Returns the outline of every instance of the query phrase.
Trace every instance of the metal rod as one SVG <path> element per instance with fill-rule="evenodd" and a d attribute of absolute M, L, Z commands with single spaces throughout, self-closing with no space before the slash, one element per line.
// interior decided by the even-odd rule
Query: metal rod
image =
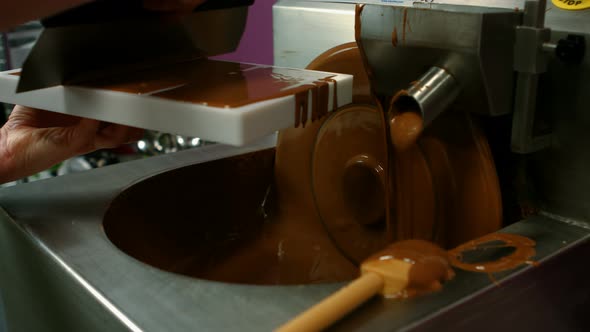
<path fill-rule="evenodd" d="M 557 44 L 555 43 L 546 42 L 542 44 L 542 50 L 549 54 L 554 54 L 556 50 L 557 46 Z"/>

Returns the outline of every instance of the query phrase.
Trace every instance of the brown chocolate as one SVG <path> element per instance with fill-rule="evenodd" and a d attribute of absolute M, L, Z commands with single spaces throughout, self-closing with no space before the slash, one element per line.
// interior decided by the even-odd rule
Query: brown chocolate
<path fill-rule="evenodd" d="M 250 284 L 301 284 L 344 281 L 354 278 L 358 272 L 357 268 L 342 256 L 333 245 L 319 221 L 313 218 L 315 213 L 303 196 L 282 197 L 281 206 L 277 204 L 276 190 L 267 191 L 273 181 L 273 165 L 275 150 L 271 149 L 177 169 L 148 178 L 128 188 L 112 202 L 104 217 L 104 230 L 111 241 L 120 249 L 139 260 L 164 270 L 199 278 L 226 282 Z M 298 195 L 307 188 L 302 187 L 292 194 Z M 290 192 L 281 186 L 284 193 Z"/>
<path fill-rule="evenodd" d="M 529 262 L 531 258 L 535 256 L 535 241 L 531 239 L 517 234 L 501 233 L 492 233 L 468 242 L 448 252 L 452 265 L 458 268 L 474 272 L 491 273 L 499 272 L 512 269 Z M 483 250 L 497 248 L 504 248 L 511 247 L 515 249 L 512 253 L 493 261 L 485 262 L 467 263 L 463 261 L 463 256 L 465 252 L 476 250 Z"/>
<path fill-rule="evenodd" d="M 381 221 L 385 216 L 385 195 L 384 191 L 385 185 L 384 177 L 385 173 L 383 162 L 378 160 L 374 156 L 365 154 L 360 154 L 351 158 L 345 163 L 341 177 L 342 183 L 342 191 L 346 205 L 343 208 L 348 210 L 357 222 L 363 225 L 373 225 Z"/>
<path fill-rule="evenodd" d="M 402 113 L 396 114 L 392 116 L 389 123 L 390 129 L 390 135 L 393 146 L 396 150 L 402 151 L 415 144 L 417 141 L 423 130 L 423 120 L 421 116 L 418 112 L 408 111 Z"/>
<path fill-rule="evenodd" d="M 323 53 L 311 62 L 306 69 L 354 75 L 353 86 L 353 103 L 365 103 L 372 104 L 373 100 L 371 94 L 369 79 L 366 73 L 365 68 L 361 60 L 361 55 L 356 43 L 353 42 L 340 45 L 330 49 Z M 337 95 L 333 95 L 333 105 L 337 105 Z M 332 82 L 336 81 L 330 78 L 327 78 L 323 81 Z"/>
<path fill-rule="evenodd" d="M 355 9 L 355 39 L 357 43 L 359 43 L 361 35 L 362 27 L 361 20 L 362 12 L 364 8 L 365 4 L 356 4 Z"/>
<path fill-rule="evenodd" d="M 450 111 L 440 116 L 418 139 L 416 144 L 407 146 L 405 150 L 395 149 L 390 156 L 391 174 L 397 239 L 417 238 L 435 241 L 445 247 L 454 246 L 469 240 L 498 230 L 501 226 L 501 215 L 502 211 L 498 181 L 491 154 L 484 135 L 472 122 L 468 114 Z M 459 130 L 448 128 L 464 128 Z"/>
<path fill-rule="evenodd" d="M 421 119 L 417 113 L 401 113 L 393 109 L 388 112 L 394 119 L 390 136 L 405 138 L 404 145 L 407 149 L 390 150 L 388 160 L 379 163 L 389 164 L 390 173 L 385 175 L 387 185 L 384 189 L 385 202 L 371 205 L 365 212 L 366 219 L 349 211 L 359 208 L 353 204 L 345 204 L 351 215 L 361 225 L 371 224 L 370 220 L 379 219 L 376 206 L 386 206 L 383 213 L 388 219 L 386 223 L 391 241 L 415 238 L 435 241 L 445 246 L 457 245 L 467 240 L 499 229 L 501 222 L 501 206 L 499 196 L 499 189 L 491 155 L 484 136 L 466 113 L 449 112 L 434 122 L 424 134 L 420 136 Z M 352 73 L 351 67 L 338 68 L 337 55 L 348 50 L 349 44 L 331 49 L 333 54 L 327 52 L 313 62 L 313 69 Z M 359 133 L 352 135 L 341 135 L 330 140 L 322 153 L 328 159 L 332 156 L 345 153 L 355 144 L 360 144 Z M 341 181 L 346 181 L 346 159 L 335 163 L 329 173 L 339 174 Z M 375 156 L 366 142 L 365 146 L 348 157 L 367 155 Z M 361 230 L 350 231 L 350 242 L 363 238 Z M 348 62 L 362 63 L 360 51 L 356 56 L 351 53 Z M 398 125 L 405 123 L 395 116 L 401 116 L 414 121 L 412 126 Z M 332 184 L 323 188 L 325 192 L 338 189 L 335 179 Z M 320 195 L 322 201 L 337 199 L 337 195 Z M 376 188 L 372 191 L 367 188 L 360 188 L 359 192 L 370 192 L 370 196 L 382 189 Z M 374 177 L 359 170 L 358 177 L 367 176 L 369 180 Z M 379 128 L 382 122 L 372 121 L 370 127 Z M 300 148 L 313 144 L 309 141 L 300 141 Z M 316 128 L 304 135 L 319 135 Z M 347 238 L 341 231 L 336 237 Z M 357 14 L 362 11 L 362 6 L 357 6 Z M 302 149 L 300 153 L 308 153 L 308 149 Z M 330 121 L 327 125 L 339 125 Z M 360 205 L 369 206 L 361 201 Z M 368 92 L 365 98 L 371 98 Z M 355 74 L 355 85 L 358 80 Z M 295 149 L 291 153 L 299 153 Z"/>
<path fill-rule="evenodd" d="M 295 124 L 306 128 L 291 128 L 280 132 L 274 162 L 274 180 L 268 165 L 267 157 L 244 173 L 241 156 L 207 163 L 161 175 L 132 187 L 114 202 L 105 219 L 105 230 L 114 243 L 138 259 L 167 270 L 207 279 L 250 284 L 296 284 L 343 281 L 355 278 L 358 269 L 340 253 L 342 249 L 357 255 L 352 261 L 358 262 L 395 239 L 419 238 L 449 245 L 496 230 L 500 224 L 501 207 L 493 163 L 484 137 L 466 114 L 457 113 L 440 116 L 420 137 L 415 118 L 412 126 L 405 125 L 404 119 L 416 115 L 411 113 L 394 114 L 390 134 L 386 114 L 372 98 L 368 76 L 364 71 L 362 53 L 352 44 L 345 44 L 325 53 L 310 65 L 310 69 L 354 74 L 355 78 L 353 90 L 355 103 L 374 104 L 348 106 L 349 112 L 325 117 L 329 98 L 325 83 L 336 81 L 329 77 L 318 77 L 311 86 L 302 86 L 295 93 Z M 204 73 L 189 67 L 169 72 L 170 80 L 163 72 L 152 85 L 140 86 L 148 78 L 139 74 L 131 80 L 104 82 L 103 86 L 113 90 L 141 93 L 149 93 L 171 84 L 181 85 L 155 94 L 160 97 L 203 103 L 200 81 L 192 82 Z M 140 207 L 155 206 L 156 202 L 145 202 L 153 192 L 170 192 L 188 183 L 199 183 L 199 188 L 188 196 L 208 208 L 196 214 L 190 202 L 179 206 L 171 219 L 168 206 L 159 212 L 138 213 Z M 225 95 L 213 93 L 209 102 L 236 106 L 244 99 L 258 99 L 240 81 L 260 70 L 241 67 L 229 76 L 236 75 Z M 412 268 L 412 289 L 432 290 L 438 287 L 432 280 L 443 280 L 439 264 L 418 264 Z M 350 229 L 325 228 L 331 224 L 330 214 L 343 206 L 354 221 Z M 255 89 L 267 88 L 268 78 L 274 87 L 291 85 L 288 77 L 278 76 L 269 77 L 267 71 L 260 82 L 255 80 Z M 362 121 L 347 121 L 346 134 L 338 135 L 339 118 L 346 114 L 356 116 Z M 406 146 L 397 136 L 404 137 L 408 143 L 406 149 L 388 149 L 389 136 L 398 146 Z M 356 34 L 360 33 L 361 4 L 357 9 Z M 332 156 L 335 163 L 320 164 L 317 159 Z M 261 214 L 260 207 L 262 201 L 274 202 Z M 430 252 L 427 245 L 416 245 L 413 250 Z M 317 176 L 320 168 L 325 168 L 321 173 L 333 173 L 334 177 Z M 336 200 L 338 204 L 317 203 L 318 193 L 322 202 Z M 354 243 L 353 249 L 341 247 L 345 242 Z M 307 107 L 310 93 L 312 101 L 311 113 Z M 226 85 L 234 77 L 219 80 Z M 332 105 L 336 105 L 337 96 L 334 92 Z M 126 200 L 136 195 L 132 205 Z M 222 187 L 225 193 L 214 194 Z"/>
<path fill-rule="evenodd" d="M 312 143 L 302 148 L 300 137 L 291 143 L 285 131 L 276 156 L 276 186 L 280 190 L 273 190 L 269 200 L 280 201 L 279 207 L 267 216 L 259 211 L 266 191 L 273 182 L 268 163 L 274 153 L 268 151 L 201 164 L 165 173 L 145 180 L 129 188 L 114 200 L 105 217 L 105 231 L 113 243 L 137 259 L 166 270 L 200 278 L 239 283 L 258 284 L 299 284 L 344 281 L 355 277 L 358 269 L 342 256 L 333 245 L 319 220 L 311 199 L 309 172 L 301 174 L 289 169 L 283 175 L 284 165 L 296 169 L 310 169 L 309 159 L 297 160 L 297 154 L 310 155 Z M 235 107 L 257 101 L 289 94 L 295 94 L 295 126 L 307 124 L 306 135 L 313 140 L 321 122 L 310 124 L 308 120 L 308 100 L 310 93 L 312 121 L 327 115 L 329 100 L 328 82 L 333 85 L 332 108 L 337 106 L 337 81 L 325 74 L 313 74 L 313 84 L 302 85 L 283 71 L 275 71 L 270 68 L 207 60 L 147 70 L 84 84 L 83 86 L 137 94 L 149 94 L 157 97 L 221 107 Z M 182 193 L 187 183 L 198 183 L 188 195 Z M 296 180 L 292 185 L 288 183 L 294 174 Z M 290 193 L 291 187 L 297 187 L 298 192 Z M 202 207 L 195 211 L 195 201 Z"/>
<path fill-rule="evenodd" d="M 339 280 L 349 280 L 357 276 L 357 268 L 341 254 L 328 236 L 316 209 L 312 187 L 312 153 L 316 136 L 326 119 L 325 118 L 315 122 L 308 122 L 305 128 L 292 128 L 281 131 L 278 138 L 275 160 L 275 181 L 277 192 L 277 219 L 285 218 L 284 226 L 276 225 L 283 229 L 286 236 L 296 241 L 299 237 L 303 239 L 321 236 L 322 240 L 321 249 L 329 254 L 324 263 L 317 268 L 336 269 L 331 273 L 337 273 L 341 276 Z"/>
<path fill-rule="evenodd" d="M 398 151 L 390 157 L 391 166 L 390 175 L 392 190 L 392 198 L 396 233 L 394 237 L 398 240 L 412 239 L 435 240 L 437 229 L 435 222 L 437 213 L 436 190 L 433 186 L 433 178 L 428 161 L 418 145 L 414 144 L 402 151 Z"/>
<path fill-rule="evenodd" d="M 396 298 L 400 297 L 405 298 L 440 290 L 443 283 L 453 278 L 455 274 L 451 267 L 447 252 L 438 246 L 430 242 L 421 240 L 406 240 L 389 245 L 378 253 L 368 258 L 361 267 L 363 272 L 379 270 L 386 271 L 388 263 L 393 260 L 402 261 L 411 265 L 407 276 L 401 276 L 407 278 L 407 285 L 404 290 L 391 293 L 384 293 L 386 297 Z M 387 274 L 384 277 L 387 285 Z M 390 276 L 397 277 L 394 272 Z"/>
<path fill-rule="evenodd" d="M 361 64 L 362 62 L 366 74 L 370 81 L 373 75 L 366 56 L 364 56 L 365 52 L 364 52 L 362 40 L 361 41 L 362 24 L 361 20 L 362 12 L 364 8 L 364 4 L 357 4 L 355 7 L 355 40 L 357 45 L 360 52 Z M 373 88 L 371 87 L 371 92 L 372 98 L 375 94 Z"/>
<path fill-rule="evenodd" d="M 368 105 L 350 105 L 340 109 L 326 120 L 316 135 L 315 143 L 312 150 L 311 169 L 312 188 L 317 209 L 323 223 L 339 248 L 354 262 L 358 264 L 365 258 L 392 241 L 390 227 L 386 217 L 387 147 L 381 109 Z"/>
<path fill-rule="evenodd" d="M 305 76 L 314 83 L 301 84 L 302 79 L 299 70 L 211 60 L 205 59 L 194 60 L 194 61 L 137 71 L 132 74 L 128 73 L 82 84 L 82 86 L 138 94 L 147 94 L 156 97 L 217 107 L 234 108 L 265 100 L 294 95 L 296 100 L 294 112 L 295 116 L 295 127 L 307 123 L 308 109 L 308 95 L 312 94 L 312 112 L 318 117 L 328 113 L 328 104 L 322 101 L 328 98 L 329 91 L 325 82 L 336 82 L 330 74 L 305 72 Z M 338 103 L 334 103 L 332 107 L 336 107 Z"/>
<path fill-rule="evenodd" d="M 440 231 L 438 235 L 445 247 L 453 247 L 470 240 L 496 231 L 502 227 L 502 206 L 498 179 L 490 149 L 485 136 L 481 130 L 473 121 L 469 114 L 450 110 L 438 117 L 429 127 L 419 141 L 419 146 L 430 166 L 431 174 L 435 175 L 433 182 L 438 185 L 436 190 L 438 217 L 445 216 L 435 227 Z"/>
<path fill-rule="evenodd" d="M 445 189 L 436 188 L 428 157 L 420 147 L 418 143 L 423 131 L 423 119 L 417 110 L 401 112 L 396 108 L 394 102 L 398 96 L 404 95 L 405 91 L 400 91 L 392 98 L 388 112 L 389 121 L 388 126 L 392 149 L 390 153 L 390 173 L 391 185 L 394 190 L 391 198 L 394 202 L 397 237 L 400 240 L 413 238 L 428 240 L 436 240 L 440 238 L 437 226 L 440 221 L 437 216 L 440 208 L 437 204 L 437 191 Z M 440 174 L 444 177 L 449 174 Z"/>

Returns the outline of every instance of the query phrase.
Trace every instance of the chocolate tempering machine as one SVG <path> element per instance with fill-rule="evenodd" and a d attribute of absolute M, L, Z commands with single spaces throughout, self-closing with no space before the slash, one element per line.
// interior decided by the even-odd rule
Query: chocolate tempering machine
<path fill-rule="evenodd" d="M 397 107 L 417 106 L 427 125 L 458 109 L 476 118 L 489 142 L 502 194 L 502 228 L 495 231 L 524 235 L 536 241 L 535 264 L 493 275 L 456 270 L 457 276 L 437 293 L 405 300 L 373 299 L 331 328 L 335 330 L 389 331 L 394 330 L 585 330 L 589 327 L 590 271 L 585 262 L 590 255 L 590 178 L 584 165 L 590 164 L 590 153 L 583 143 L 590 139 L 586 130 L 590 63 L 584 52 L 590 29 L 588 1 L 460 1 L 315 1 L 279 0 L 273 7 L 275 66 L 304 69 L 326 50 L 355 41 L 362 47 L 373 93 L 385 98 L 405 89 Z M 196 136 L 224 143 L 8 188 L 0 190 L 0 292 L 8 331 L 113 331 L 272 330 L 343 285 L 339 282 L 286 285 L 239 284 L 191 277 L 155 262 L 167 259 L 160 249 L 175 229 L 185 230 L 189 241 L 202 242 L 203 257 L 228 238 L 218 235 L 240 233 L 254 225 L 237 225 L 233 219 L 257 212 L 273 178 L 275 131 L 302 124 L 302 114 L 293 122 L 293 111 L 301 85 L 311 86 L 328 74 L 306 71 L 238 66 L 236 70 L 263 70 L 288 81 L 292 93 L 269 95 L 235 109 L 174 101 L 166 93 L 188 84 L 172 78 L 165 87 L 148 85 L 133 94 L 123 90 L 136 83 L 116 81 L 126 88 L 106 92 L 99 73 L 112 75 L 137 59 L 105 59 L 105 66 L 84 70 L 59 59 L 68 55 L 54 54 L 57 71 L 28 92 L 15 93 L 22 73 L 11 71 L 0 74 L 0 96 L 3 101 L 146 128 Z M 248 8 L 243 5 L 194 13 L 194 19 L 172 24 L 167 31 L 181 38 L 174 41 L 213 53 L 228 51 L 227 45 L 202 45 L 191 31 L 232 26 L 239 36 Z M 332 110 L 354 102 L 352 76 L 345 70 L 328 80 L 327 108 Z M 65 43 L 85 41 L 80 34 L 67 35 L 69 27 L 53 27 L 49 20 L 47 35 L 68 36 Z M 303 90 L 310 109 L 305 119 L 314 119 L 312 90 Z M 118 21 L 101 23 L 100 31 L 117 32 Z M 170 54 L 155 54 L 149 60 L 169 58 Z M 173 253 L 184 255 L 183 247 Z M 202 19 L 215 14 L 215 20 Z"/>

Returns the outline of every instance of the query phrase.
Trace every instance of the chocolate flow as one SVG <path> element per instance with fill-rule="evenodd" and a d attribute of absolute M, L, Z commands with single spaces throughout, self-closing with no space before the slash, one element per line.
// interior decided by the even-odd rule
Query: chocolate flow
<path fill-rule="evenodd" d="M 423 130 L 423 120 L 417 111 L 410 111 L 392 115 L 389 122 L 390 132 L 390 137 L 393 145 L 396 150 L 404 150 L 416 143 Z"/>
<path fill-rule="evenodd" d="M 315 70 L 353 75 L 353 103 L 370 104 L 374 104 L 371 94 L 369 79 L 364 66 L 361 60 L 361 54 L 355 42 L 351 42 L 336 46 L 326 51 L 313 60 L 305 69 Z M 338 97 L 335 94 L 334 98 Z M 328 78 L 327 81 L 332 80 Z"/>

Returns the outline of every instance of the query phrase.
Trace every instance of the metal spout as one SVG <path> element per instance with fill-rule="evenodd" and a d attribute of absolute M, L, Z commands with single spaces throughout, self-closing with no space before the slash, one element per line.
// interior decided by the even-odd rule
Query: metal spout
<path fill-rule="evenodd" d="M 420 111 L 423 119 L 424 126 L 430 124 L 439 114 L 453 103 L 461 90 L 458 83 L 451 73 L 442 68 L 435 66 L 431 68 L 408 88 L 404 93 L 399 94 L 393 103 L 399 112 L 410 111 Z"/>

